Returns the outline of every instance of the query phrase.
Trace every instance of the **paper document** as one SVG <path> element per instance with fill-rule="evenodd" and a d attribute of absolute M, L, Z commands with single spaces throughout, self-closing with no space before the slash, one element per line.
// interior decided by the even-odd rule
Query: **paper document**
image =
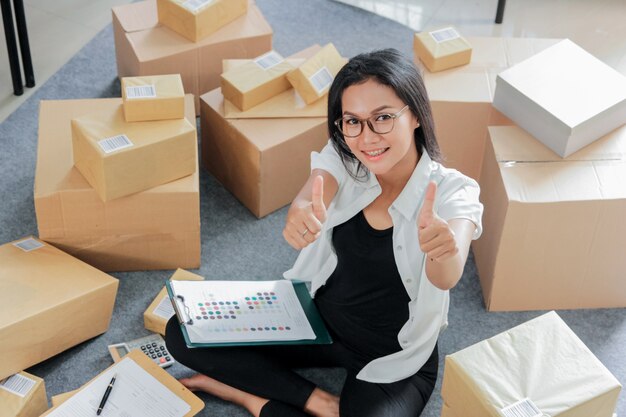
<path fill-rule="evenodd" d="M 178 309 L 184 316 L 185 326 L 191 343 L 249 342 L 266 341 L 313 340 L 316 336 L 299 301 L 292 283 L 286 279 L 276 281 L 171 281 L 170 285 L 176 298 Z"/>
<path fill-rule="evenodd" d="M 49 414 L 48 417 L 60 417 L 95 416 L 99 405 L 105 391 L 114 374 L 117 374 L 116 381 L 100 417 L 182 417 L 191 411 L 191 406 L 175 394 L 131 359 L 125 358 L 104 372 L 96 379 Z"/>

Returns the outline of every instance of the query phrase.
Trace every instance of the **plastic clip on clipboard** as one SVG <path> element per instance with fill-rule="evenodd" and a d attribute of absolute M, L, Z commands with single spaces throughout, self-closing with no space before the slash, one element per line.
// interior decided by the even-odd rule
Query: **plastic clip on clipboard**
<path fill-rule="evenodd" d="M 248 346 L 269 345 L 290 345 L 313 344 L 331 344 L 333 341 L 312 299 L 304 281 L 290 281 L 292 284 L 297 297 L 316 337 L 312 339 L 288 340 L 248 341 L 224 342 L 212 342 L 209 340 L 203 343 L 195 343 L 191 342 L 186 326 L 194 326 L 194 321 L 189 312 L 189 308 L 185 303 L 184 296 L 175 294 L 171 282 L 167 280 L 165 285 L 183 334 L 186 344 L 189 348 L 204 347 Z M 210 285 L 210 281 L 201 281 L 206 285 Z"/>

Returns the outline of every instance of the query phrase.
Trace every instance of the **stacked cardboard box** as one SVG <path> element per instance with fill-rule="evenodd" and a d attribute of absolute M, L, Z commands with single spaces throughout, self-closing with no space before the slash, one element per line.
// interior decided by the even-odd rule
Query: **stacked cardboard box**
<path fill-rule="evenodd" d="M 38 417 L 48 409 L 48 405 L 44 380 L 26 372 L 21 372 L 4 379 L 0 378 L 0 416 L 5 417 Z"/>
<path fill-rule="evenodd" d="M 141 192 L 104 202 L 96 191 L 73 165 L 71 121 L 89 114 L 120 114 L 121 99 L 95 99 L 87 100 L 43 101 L 40 105 L 38 154 L 35 182 L 35 207 L 40 237 L 76 257 L 104 271 L 124 271 L 153 269 L 196 268 L 200 265 L 200 236 L 199 191 L 196 147 L 192 146 L 194 170 L 192 174 Z M 195 119 L 192 96 L 187 95 L 185 99 L 186 123 L 195 126 Z M 140 124 L 162 122 L 136 122 Z M 195 132 L 192 139 L 195 144 Z"/>
<path fill-rule="evenodd" d="M 200 95 L 219 87 L 223 59 L 256 57 L 272 49 L 272 30 L 258 8 L 253 2 L 249 2 L 246 13 L 202 39 L 195 42 L 185 38 L 168 27 L 159 23 L 156 0 L 149 0 L 112 8 L 114 34 L 118 72 L 118 77 L 164 74 L 181 74 L 185 91 L 195 95 L 196 115 L 200 112 L 199 99 Z"/>
<path fill-rule="evenodd" d="M 12 375 L 53 356 L 81 342 L 105 332 L 108 328 L 118 288 L 118 281 L 110 276 L 42 241 L 31 237 L 0 246 L 0 306 L 0 357 L 5 358 L 0 364 L 0 379 Z"/>
<path fill-rule="evenodd" d="M 321 99 L 307 106 L 292 88 L 246 111 L 241 111 L 223 97 L 220 88 L 201 96 L 202 161 L 205 167 L 257 217 L 262 217 L 290 203 L 308 177 L 310 153 L 321 149 L 327 143 L 326 112 L 326 99 Z M 317 46 L 291 57 L 293 65 L 297 66 L 321 49 Z M 225 70 L 247 63 L 225 61 Z"/>
<path fill-rule="evenodd" d="M 623 278 L 626 262 L 624 251 L 626 244 L 626 223 L 622 220 L 626 209 L 626 189 L 622 180 L 626 177 L 626 125 L 564 159 L 517 126 L 490 127 L 480 184 L 484 213 L 483 219 L 485 232 L 481 238 L 472 244 L 487 309 L 493 311 L 619 307 L 626 307 L 626 282 Z"/>
<path fill-rule="evenodd" d="M 425 70 L 423 76 L 431 103 L 436 129 L 437 139 L 445 157 L 445 165 L 457 169 L 466 175 L 478 179 L 480 175 L 487 132 L 487 126 L 513 124 L 510 120 L 492 107 L 496 76 L 500 72 L 517 63 L 556 43 L 554 39 L 502 38 L 468 37 L 473 49 L 471 62 L 467 65 L 435 73 Z"/>
<path fill-rule="evenodd" d="M 565 417 L 611 417 L 615 409 L 621 385 L 555 312 L 551 312 L 446 357 L 441 394 L 445 405 L 441 416 L 468 416 L 499 417 L 547 415 Z"/>
<path fill-rule="evenodd" d="M 580 149 L 626 122 L 626 77 L 602 62 L 572 42 L 566 39 L 499 74 L 497 78 L 494 100 L 494 106 L 559 155 L 565 157 Z"/>
<path fill-rule="evenodd" d="M 414 34 L 414 53 L 424 64 L 430 72 L 435 72 L 468 64 L 470 63 L 472 54 L 472 45 L 467 39 L 460 35 L 458 31 L 453 27 L 444 27 L 436 29 L 421 32 Z"/>

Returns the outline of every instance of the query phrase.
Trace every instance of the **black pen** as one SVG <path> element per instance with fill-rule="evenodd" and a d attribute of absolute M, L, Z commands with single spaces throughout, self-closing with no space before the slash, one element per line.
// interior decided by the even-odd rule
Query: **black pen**
<path fill-rule="evenodd" d="M 98 415 L 100 415 L 107 401 L 114 384 L 116 380 L 116 375 L 115 373 L 109 384 L 99 405 L 98 409 L 96 413 Z"/>

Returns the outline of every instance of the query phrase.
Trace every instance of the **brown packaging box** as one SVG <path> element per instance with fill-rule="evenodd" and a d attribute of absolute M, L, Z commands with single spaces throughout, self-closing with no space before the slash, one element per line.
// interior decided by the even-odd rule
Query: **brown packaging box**
<path fill-rule="evenodd" d="M 196 127 L 185 119 L 139 122 L 125 122 L 123 114 L 123 106 L 119 105 L 72 119 L 72 143 L 74 164 L 104 202 L 152 188 L 192 174 L 195 172 L 197 147 Z"/>
<path fill-rule="evenodd" d="M 95 191 L 73 165 L 70 120 L 88 113 L 107 112 L 121 105 L 121 99 L 107 99 L 42 101 L 40 105 L 38 154 L 35 181 L 34 199 L 38 228 L 40 237 L 70 254 L 104 271 L 123 271 L 186 268 L 198 268 L 200 263 L 199 177 L 197 169 L 192 175 L 156 187 L 149 190 L 104 203 Z M 195 121 L 192 95 L 186 95 L 186 116 L 189 121 Z"/>
<path fill-rule="evenodd" d="M 448 26 L 441 28 L 415 33 L 414 38 L 414 53 L 424 64 L 431 72 L 436 72 L 451 68 L 468 64 L 470 62 L 472 54 L 472 45 L 453 27 Z"/>
<path fill-rule="evenodd" d="M 118 287 L 118 280 L 100 271 L 48 244 L 31 237 L 0 246 L 0 314 L 0 357 L 5 358 L 0 364 L 0 379 L 39 363 L 82 342 L 105 332 L 109 326 Z"/>
<path fill-rule="evenodd" d="M 626 125 L 564 159 L 517 126 L 489 127 L 490 139 L 487 143 L 481 179 L 481 199 L 485 209 L 483 218 L 485 234 L 472 244 L 486 306 L 489 311 L 500 311 L 626 307 L 626 282 L 623 278 L 623 272 L 626 268 L 626 223 L 622 220 L 626 209 L 626 189 L 622 180 L 626 177 Z"/>
<path fill-rule="evenodd" d="M 319 99 L 327 94 L 334 78 L 341 68 L 346 64 L 347 60 L 341 56 L 332 43 L 329 43 L 298 67 L 287 74 L 288 80 L 307 105 Z"/>
<path fill-rule="evenodd" d="M 294 68 L 289 62 L 284 60 L 278 53 L 272 51 L 250 61 L 235 67 L 221 75 L 221 89 L 225 99 L 231 102 L 243 111 L 247 110 L 291 88 L 286 76 L 288 72 Z"/>
<path fill-rule="evenodd" d="M 531 402 L 543 415 L 566 417 L 612 417 L 622 385 L 617 380 L 553 310 L 552 311 L 446 357 L 441 394 L 444 401 L 457 415 L 491 417 L 534 415 L 528 412 L 524 413 L 501 412 L 503 409 L 522 401 L 529 406 Z"/>
<path fill-rule="evenodd" d="M 497 73 L 516 63 L 521 61 L 550 46 L 559 40 L 552 39 L 505 38 L 472 37 L 467 39 L 472 44 L 473 50 L 471 61 L 468 65 L 434 73 L 425 70 L 423 75 L 432 108 L 438 142 L 445 157 L 444 164 L 478 180 L 480 175 L 488 126 L 514 124 L 510 120 L 492 107 L 492 103 Z"/>
<path fill-rule="evenodd" d="M 185 117 L 184 110 L 184 91 L 181 78 L 179 74 L 172 74 L 168 75 L 135 77 L 124 77 L 121 81 L 121 86 L 125 120 L 128 122 L 162 120 L 171 119 L 181 119 Z"/>
<path fill-rule="evenodd" d="M 59 394 L 51 397 L 51 401 L 52 407 L 56 407 L 64 402 L 68 399 L 70 398 L 80 390 L 78 389 L 75 390 Z"/>
<path fill-rule="evenodd" d="M 0 417 L 38 417 L 48 409 L 48 405 L 45 384 L 43 379 L 26 372 L 20 372 L 4 380 L 0 377 Z"/>
<path fill-rule="evenodd" d="M 256 5 L 249 3 L 248 12 L 199 42 L 195 43 L 188 40 L 164 26 L 158 24 L 156 0 L 148 0 L 112 8 L 112 14 L 118 73 L 119 77 L 165 74 L 181 74 L 185 92 L 195 95 L 196 115 L 200 114 L 199 96 L 220 86 L 220 75 L 222 71 L 222 60 L 233 58 L 252 58 L 272 50 L 272 30 Z"/>
<path fill-rule="evenodd" d="M 157 0 L 158 18 L 159 22 L 193 42 L 198 42 L 217 31 L 219 29 L 247 12 L 248 0 Z"/>
<path fill-rule="evenodd" d="M 147 330 L 164 335 L 167 323 L 172 315 L 175 314 L 165 287 L 163 287 L 156 297 L 143 314 L 144 320 L 144 326 Z M 170 279 L 173 280 L 191 280 L 195 281 L 204 280 L 204 277 L 187 271 L 182 269 L 177 269 Z"/>

